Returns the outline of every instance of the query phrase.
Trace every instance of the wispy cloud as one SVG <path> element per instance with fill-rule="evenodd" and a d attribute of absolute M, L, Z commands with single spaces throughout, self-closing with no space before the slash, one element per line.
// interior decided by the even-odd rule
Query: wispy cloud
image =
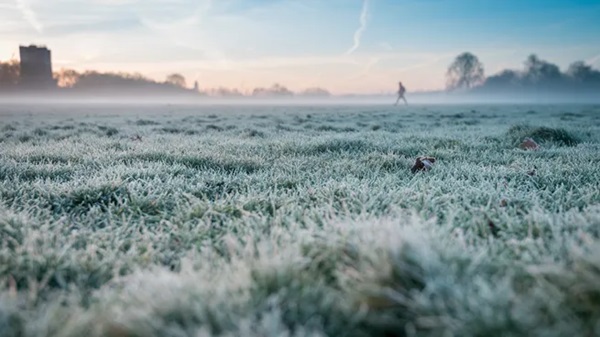
<path fill-rule="evenodd" d="M 384 42 L 386 41 L 379 43 L 379 47 L 384 50 L 386 51 L 390 51 L 394 50 L 393 46 L 388 42 Z"/>
<path fill-rule="evenodd" d="M 367 20 L 369 0 L 363 0 L 363 4 L 359 20 L 359 25 L 358 29 L 354 32 L 354 43 L 352 47 L 346 52 L 347 56 L 351 54 L 359 48 L 360 46 L 362 35 L 365 30 L 367 26 Z"/>
<path fill-rule="evenodd" d="M 373 68 L 382 60 L 382 56 L 372 56 L 368 61 L 363 69 L 358 73 L 349 77 L 348 76 L 348 80 L 355 80 L 369 76 Z"/>
<path fill-rule="evenodd" d="M 594 66 L 598 64 L 600 64 L 600 54 L 599 54 L 592 57 L 587 60 L 586 59 L 586 63 L 591 65 Z"/>
<path fill-rule="evenodd" d="M 31 7 L 27 1 L 28 0 L 16 0 L 17 9 L 20 11 L 26 21 L 39 33 L 43 32 L 43 26 L 38 19 L 36 14 Z"/>

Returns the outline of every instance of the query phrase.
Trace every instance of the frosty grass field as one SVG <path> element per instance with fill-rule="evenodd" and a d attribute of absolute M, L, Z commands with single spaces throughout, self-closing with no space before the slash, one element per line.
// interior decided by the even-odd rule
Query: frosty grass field
<path fill-rule="evenodd" d="M 49 105 L 3 105 L 0 111 L 0 337 L 285 336 L 600 336 L 600 106 L 555 105 L 389 106 L 317 106 Z M 410 168 L 419 154 L 437 158 L 432 171 L 412 174 Z M 524 151 L 516 147 L 524 137 L 531 137 L 543 147 L 538 151 Z"/>

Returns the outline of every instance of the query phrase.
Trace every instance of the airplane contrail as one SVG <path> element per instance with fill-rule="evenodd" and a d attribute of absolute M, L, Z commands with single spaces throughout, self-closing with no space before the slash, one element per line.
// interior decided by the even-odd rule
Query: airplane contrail
<path fill-rule="evenodd" d="M 369 0 L 363 0 L 363 4 L 359 20 L 360 25 L 354 34 L 354 43 L 352 47 L 346 52 L 347 56 L 351 54 L 359 48 L 361 41 L 362 35 L 365 30 L 367 25 L 367 21 L 368 9 Z"/>
<path fill-rule="evenodd" d="M 599 54 L 592 57 L 587 60 L 586 61 L 587 64 L 594 65 L 600 61 L 600 54 Z"/>
<path fill-rule="evenodd" d="M 18 9 L 21 13 L 26 21 L 40 34 L 43 30 L 43 26 L 37 18 L 36 13 L 32 9 L 29 4 L 26 0 L 16 0 L 16 4 Z"/>

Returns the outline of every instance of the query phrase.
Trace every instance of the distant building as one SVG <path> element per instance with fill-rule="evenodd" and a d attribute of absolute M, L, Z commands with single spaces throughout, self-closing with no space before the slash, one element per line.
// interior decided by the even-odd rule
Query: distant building
<path fill-rule="evenodd" d="M 199 91 L 199 86 L 198 81 L 195 81 L 194 84 L 194 88 L 193 90 L 197 92 Z"/>
<path fill-rule="evenodd" d="M 29 45 L 31 46 L 20 46 L 20 82 L 24 87 L 29 88 L 43 89 L 44 88 L 51 88 L 56 86 L 56 82 L 53 78 L 51 58 L 51 51 L 45 47 L 41 46 Z"/>

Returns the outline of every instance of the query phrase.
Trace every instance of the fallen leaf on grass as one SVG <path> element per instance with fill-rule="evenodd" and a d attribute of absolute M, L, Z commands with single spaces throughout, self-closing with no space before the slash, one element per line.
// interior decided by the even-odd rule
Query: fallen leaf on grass
<path fill-rule="evenodd" d="M 518 146 L 523 150 L 537 150 L 539 149 L 539 145 L 532 139 L 528 137 L 529 138 L 525 138 L 521 144 Z"/>
<path fill-rule="evenodd" d="M 415 163 L 411 169 L 411 173 L 415 173 L 419 171 L 427 171 L 431 169 L 436 160 L 435 158 L 431 157 L 418 157 L 415 162 Z"/>

